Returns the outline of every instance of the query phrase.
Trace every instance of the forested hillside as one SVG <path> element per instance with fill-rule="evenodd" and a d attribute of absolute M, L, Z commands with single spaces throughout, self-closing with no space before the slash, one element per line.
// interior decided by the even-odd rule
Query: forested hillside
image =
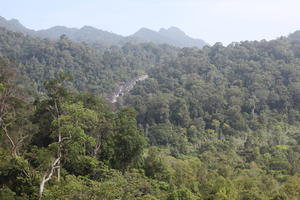
<path fill-rule="evenodd" d="M 156 65 L 176 55 L 178 50 L 167 45 L 140 44 L 134 45 L 129 43 L 125 44 L 121 47 L 112 47 L 99 50 L 87 45 L 72 42 L 67 37 L 63 36 L 57 41 L 35 38 L 0 28 L 0 55 L 6 59 L 13 62 L 18 63 L 21 73 L 28 78 L 28 84 L 32 85 L 34 91 L 43 92 L 43 81 L 53 79 L 61 72 L 67 73 L 73 76 L 74 80 L 70 87 L 79 91 L 89 91 L 94 93 L 101 94 L 113 92 L 120 82 L 128 81 L 136 77 L 146 69 Z"/>
<path fill-rule="evenodd" d="M 226 47 L 217 42 L 213 47 L 179 49 L 165 45 L 142 44 L 134 45 L 128 43 L 121 47 L 113 47 L 101 50 L 82 44 L 73 43 L 63 35 L 59 41 L 39 39 L 0 29 L 0 129 L 0 199 L 11 200 L 41 199 L 50 200 L 58 199 L 65 200 L 77 199 L 96 200 L 116 199 L 129 200 L 268 200 L 300 200 L 300 44 L 297 34 L 270 41 L 260 41 L 233 43 Z M 113 92 L 118 84 L 131 80 L 144 73 L 150 77 L 145 80 L 137 83 L 131 91 L 120 99 L 114 108 L 99 96 Z"/>

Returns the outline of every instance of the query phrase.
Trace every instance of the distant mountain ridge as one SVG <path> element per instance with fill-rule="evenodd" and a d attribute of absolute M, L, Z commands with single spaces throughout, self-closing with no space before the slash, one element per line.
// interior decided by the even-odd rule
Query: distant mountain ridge
<path fill-rule="evenodd" d="M 61 35 L 65 35 L 70 39 L 74 41 L 79 42 L 95 43 L 99 42 L 107 44 L 111 44 L 115 45 L 123 39 L 123 36 L 108 32 L 109 31 L 103 31 L 99 29 L 89 26 L 85 26 L 79 29 L 75 28 L 69 28 L 62 26 L 56 26 L 51 28 L 43 30 L 36 31 L 36 36 L 44 38 L 48 38 L 56 40 L 57 38 L 58 40 Z"/>
<path fill-rule="evenodd" d="M 183 31 L 176 27 L 171 27 L 168 29 L 161 28 L 158 32 L 145 28 L 143 28 L 138 31 L 134 34 L 132 36 L 140 39 L 143 41 L 156 43 L 161 44 L 166 43 L 164 44 L 169 44 L 174 46 L 183 47 L 198 47 L 200 48 L 208 44 L 202 40 L 200 39 L 194 39 L 186 35 Z"/>
<path fill-rule="evenodd" d="M 151 42 L 157 44 L 166 44 L 182 48 L 183 47 L 196 47 L 200 48 L 208 44 L 200 39 L 194 39 L 185 34 L 183 31 L 175 27 L 171 27 L 167 29 L 162 28 L 157 32 L 146 28 L 142 28 L 138 31 L 132 35 L 126 37 L 113 33 L 95 28 L 91 26 L 84 26 L 80 29 L 76 28 L 70 28 L 63 26 L 55 26 L 48 29 L 40 30 L 37 31 L 29 29 L 24 26 L 16 19 L 8 20 L 0 16 L 0 26 L 12 31 L 19 32 L 36 37 L 53 39 L 54 40 L 59 39 L 61 35 L 66 35 L 70 39 L 75 42 L 85 42 L 90 44 L 101 43 L 105 45 L 120 45 L 129 42 L 134 43 L 138 43 Z"/>

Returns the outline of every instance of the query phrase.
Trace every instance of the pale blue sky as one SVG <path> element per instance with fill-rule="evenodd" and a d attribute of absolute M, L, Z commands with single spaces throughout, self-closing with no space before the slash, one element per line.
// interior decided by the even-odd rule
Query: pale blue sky
<path fill-rule="evenodd" d="M 90 25 L 100 29 L 109 31 L 123 35 L 130 35 L 142 27 L 146 27 L 152 29 L 157 30 L 162 27 L 176 26 L 183 30 L 189 35 L 195 38 L 201 38 L 213 45 L 216 42 L 222 42 L 225 44 L 235 41 L 248 40 L 272 39 L 282 35 L 286 35 L 296 30 L 300 30 L 300 0 L 105 0 L 107 1 L 99 0 L 0 0 L 0 15 L 8 19 L 15 18 L 27 27 L 34 29 L 44 29 L 56 25 L 62 25 L 70 27 L 81 27 L 85 25 Z"/>

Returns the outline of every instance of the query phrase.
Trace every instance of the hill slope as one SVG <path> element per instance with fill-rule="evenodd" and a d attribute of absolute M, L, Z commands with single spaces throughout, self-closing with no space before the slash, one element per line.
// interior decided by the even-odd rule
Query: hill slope
<path fill-rule="evenodd" d="M 146 70 L 173 56 L 177 54 L 178 49 L 165 45 L 157 46 L 150 44 L 126 44 L 121 47 L 117 47 L 105 48 L 105 50 L 100 50 L 84 44 L 75 43 L 66 37 L 62 37 L 56 41 L 47 40 L 23 35 L 23 34 L 10 31 L 0 27 L 0 55 L 11 61 L 19 64 L 21 72 L 31 80 L 33 90 L 39 92 L 43 92 L 43 81 L 55 78 L 60 72 L 64 72 L 73 76 L 75 80 L 72 85 L 73 89 L 80 91 L 92 91 L 101 94 L 109 93 L 113 92 L 120 82 L 131 80 Z"/>

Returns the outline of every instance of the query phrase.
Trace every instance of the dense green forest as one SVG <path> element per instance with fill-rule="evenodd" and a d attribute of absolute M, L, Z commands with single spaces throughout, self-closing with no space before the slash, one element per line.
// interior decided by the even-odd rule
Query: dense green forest
<path fill-rule="evenodd" d="M 232 43 L 226 47 L 219 43 L 201 48 L 186 48 L 180 49 L 165 45 L 143 44 L 97 49 L 88 45 L 73 43 L 64 36 L 57 41 L 34 38 L 0 28 L 0 134 L 0 200 L 54 199 L 69 200 L 73 199 L 100 200 L 130 199 L 148 200 L 300 200 L 300 41 L 297 34 L 270 41 Z M 114 90 L 119 83 L 130 80 L 140 74 L 148 73 L 149 78 L 137 84 L 131 91 L 120 99 L 116 105 L 109 104 L 103 97 Z"/>
<path fill-rule="evenodd" d="M 27 84 L 31 85 L 33 91 L 38 92 L 44 92 L 43 81 L 54 79 L 62 72 L 67 73 L 73 76 L 74 80 L 69 87 L 79 91 L 91 92 L 99 94 L 112 93 L 119 83 L 130 80 L 135 77 L 146 69 L 158 65 L 165 60 L 177 55 L 178 49 L 167 45 L 162 45 L 158 46 L 151 44 L 141 44 L 135 45 L 128 43 L 120 48 L 115 46 L 110 47 L 105 49 L 93 48 L 83 43 L 79 44 L 70 41 L 66 36 L 62 35 L 59 41 L 53 41 L 46 39 L 35 38 L 18 33 L 10 31 L 0 27 L 0 47 L 1 45 L 0 55 L 7 60 L 18 64 L 23 77 L 27 77 Z"/>

